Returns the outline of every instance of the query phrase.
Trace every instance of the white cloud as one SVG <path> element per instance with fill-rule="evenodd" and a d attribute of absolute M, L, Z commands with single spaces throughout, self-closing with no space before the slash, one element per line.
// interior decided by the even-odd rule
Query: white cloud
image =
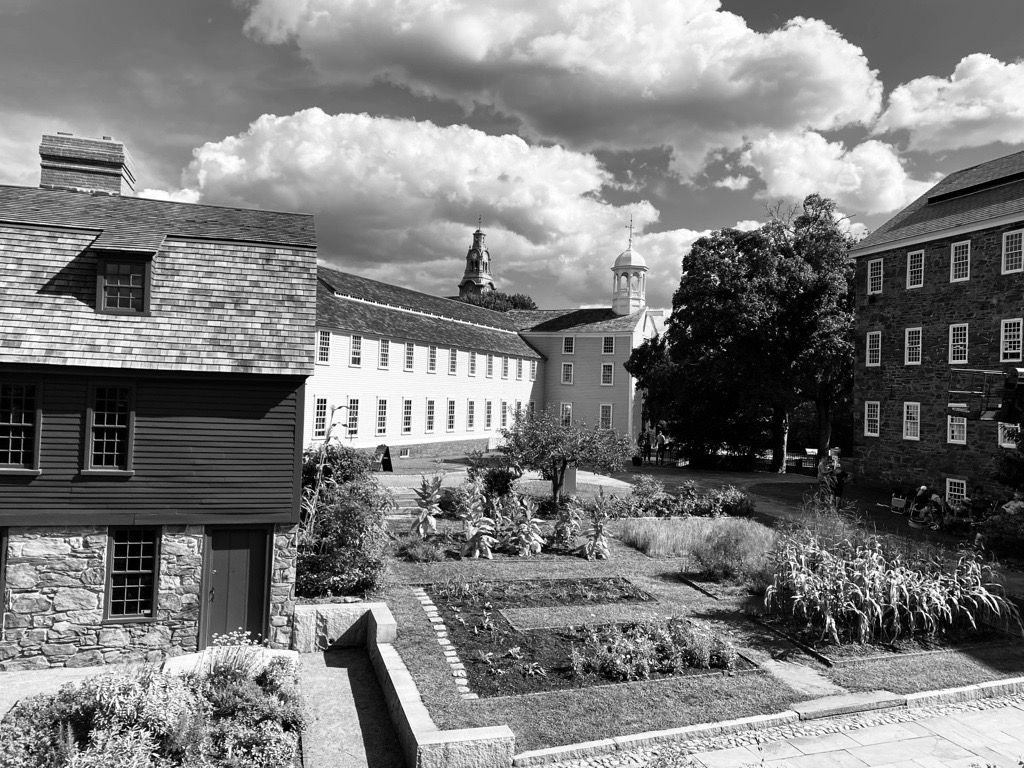
<path fill-rule="evenodd" d="M 1024 61 L 1004 63 L 987 54 L 977 53 L 961 59 L 949 79 L 932 76 L 918 78 L 895 88 L 889 98 L 888 106 L 874 127 L 876 135 L 905 128 L 909 133 L 909 148 L 913 150 L 938 151 L 978 147 L 998 142 L 1012 145 L 1024 143 Z"/>
<path fill-rule="evenodd" d="M 163 200 L 175 202 L 196 203 L 200 201 L 201 196 L 198 190 L 189 188 L 178 190 L 168 190 L 147 188 L 136 192 L 137 197 L 159 200 Z"/>
<path fill-rule="evenodd" d="M 862 52 L 824 22 L 798 17 L 768 33 L 753 32 L 740 16 L 720 10 L 719 0 L 578 0 L 561 4 L 542 0 L 511 0 L 501 3 L 476 3 L 465 0 L 243 0 L 250 12 L 244 29 L 252 38 L 273 44 L 294 43 L 328 82 L 366 85 L 385 79 L 423 96 L 457 102 L 468 112 L 481 103 L 520 120 L 520 134 L 532 140 L 556 141 L 577 150 L 607 149 L 618 150 L 671 147 L 673 170 L 689 180 L 701 169 L 709 152 L 720 147 L 740 149 L 746 137 L 775 131 L 826 130 L 852 124 L 871 124 L 880 110 L 882 86 Z"/>
<path fill-rule="evenodd" d="M 713 182 L 714 186 L 725 188 L 735 191 L 745 190 L 749 185 L 752 180 L 750 177 L 739 175 L 734 176 L 728 176 Z"/>
<path fill-rule="evenodd" d="M 648 201 L 614 207 L 600 194 L 610 175 L 593 156 L 553 147 L 531 146 L 517 136 L 493 136 L 462 126 L 440 127 L 430 123 L 346 114 L 330 116 L 317 108 L 282 117 L 263 115 L 244 133 L 199 147 L 183 176 L 184 190 L 163 193 L 173 199 L 200 198 L 203 202 L 315 213 L 321 257 L 347 270 L 440 295 L 452 295 L 460 278 L 478 214 L 482 216 L 500 290 L 532 294 L 541 306 L 553 307 L 610 301 L 611 264 L 627 243 L 626 224 L 634 217 L 634 246 L 651 268 L 648 302 L 653 306 L 668 306 L 678 284 L 682 254 L 701 233 L 685 229 L 646 233 L 660 213 Z"/>
<path fill-rule="evenodd" d="M 762 224 L 761 222 L 754 220 L 743 220 L 737 222 L 734 228 L 740 231 L 752 231 L 758 229 Z"/>
<path fill-rule="evenodd" d="M 814 192 L 833 199 L 843 208 L 867 214 L 885 213 L 898 210 L 921 195 L 936 182 L 938 178 L 922 181 L 911 179 L 893 147 L 877 140 L 868 140 L 849 149 L 841 142 L 830 142 L 816 132 L 805 132 L 801 134 L 771 134 L 752 142 L 741 158 L 741 163 L 754 168 L 767 185 L 762 197 L 800 200 Z"/>

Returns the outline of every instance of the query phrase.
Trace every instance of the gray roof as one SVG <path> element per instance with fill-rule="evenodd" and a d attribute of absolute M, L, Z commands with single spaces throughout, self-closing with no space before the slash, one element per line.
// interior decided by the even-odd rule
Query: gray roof
<path fill-rule="evenodd" d="M 609 333 L 632 332 L 643 318 L 647 309 L 642 309 L 630 315 L 618 315 L 610 308 L 585 308 L 550 310 L 511 310 L 505 313 L 522 332 L 540 332 Z"/>

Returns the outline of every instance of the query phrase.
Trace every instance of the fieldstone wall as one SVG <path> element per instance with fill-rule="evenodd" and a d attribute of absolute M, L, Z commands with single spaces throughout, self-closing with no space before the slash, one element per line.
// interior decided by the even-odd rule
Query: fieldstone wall
<path fill-rule="evenodd" d="M 298 526 L 290 524 L 280 524 L 275 527 L 274 538 L 270 604 L 270 647 L 280 649 L 290 649 L 295 609 L 295 587 L 298 534 Z"/>

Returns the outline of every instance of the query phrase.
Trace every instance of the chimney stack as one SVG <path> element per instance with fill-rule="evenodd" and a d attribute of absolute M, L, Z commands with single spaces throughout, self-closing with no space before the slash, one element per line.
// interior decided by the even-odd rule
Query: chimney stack
<path fill-rule="evenodd" d="M 58 132 L 54 135 L 43 135 L 39 150 L 41 161 L 40 188 L 99 193 L 112 195 L 131 194 L 135 185 L 134 162 L 122 143 L 105 136 L 101 139 L 77 137 L 70 133 Z"/>

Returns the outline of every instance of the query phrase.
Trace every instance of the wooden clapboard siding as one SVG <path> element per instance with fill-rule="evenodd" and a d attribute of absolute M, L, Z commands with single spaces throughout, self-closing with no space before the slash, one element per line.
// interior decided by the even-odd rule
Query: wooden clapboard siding
<path fill-rule="evenodd" d="M 22 377 L 42 383 L 41 475 L 33 478 L 0 475 L 0 525 L 223 522 L 285 522 L 297 520 L 300 476 L 296 450 L 301 443 L 303 377 L 237 375 L 153 374 L 43 367 L 21 368 L 0 367 L 0 378 Z M 135 413 L 133 463 L 134 477 L 108 478 L 81 475 L 86 447 L 85 416 L 90 384 L 104 381 L 135 385 Z"/>

